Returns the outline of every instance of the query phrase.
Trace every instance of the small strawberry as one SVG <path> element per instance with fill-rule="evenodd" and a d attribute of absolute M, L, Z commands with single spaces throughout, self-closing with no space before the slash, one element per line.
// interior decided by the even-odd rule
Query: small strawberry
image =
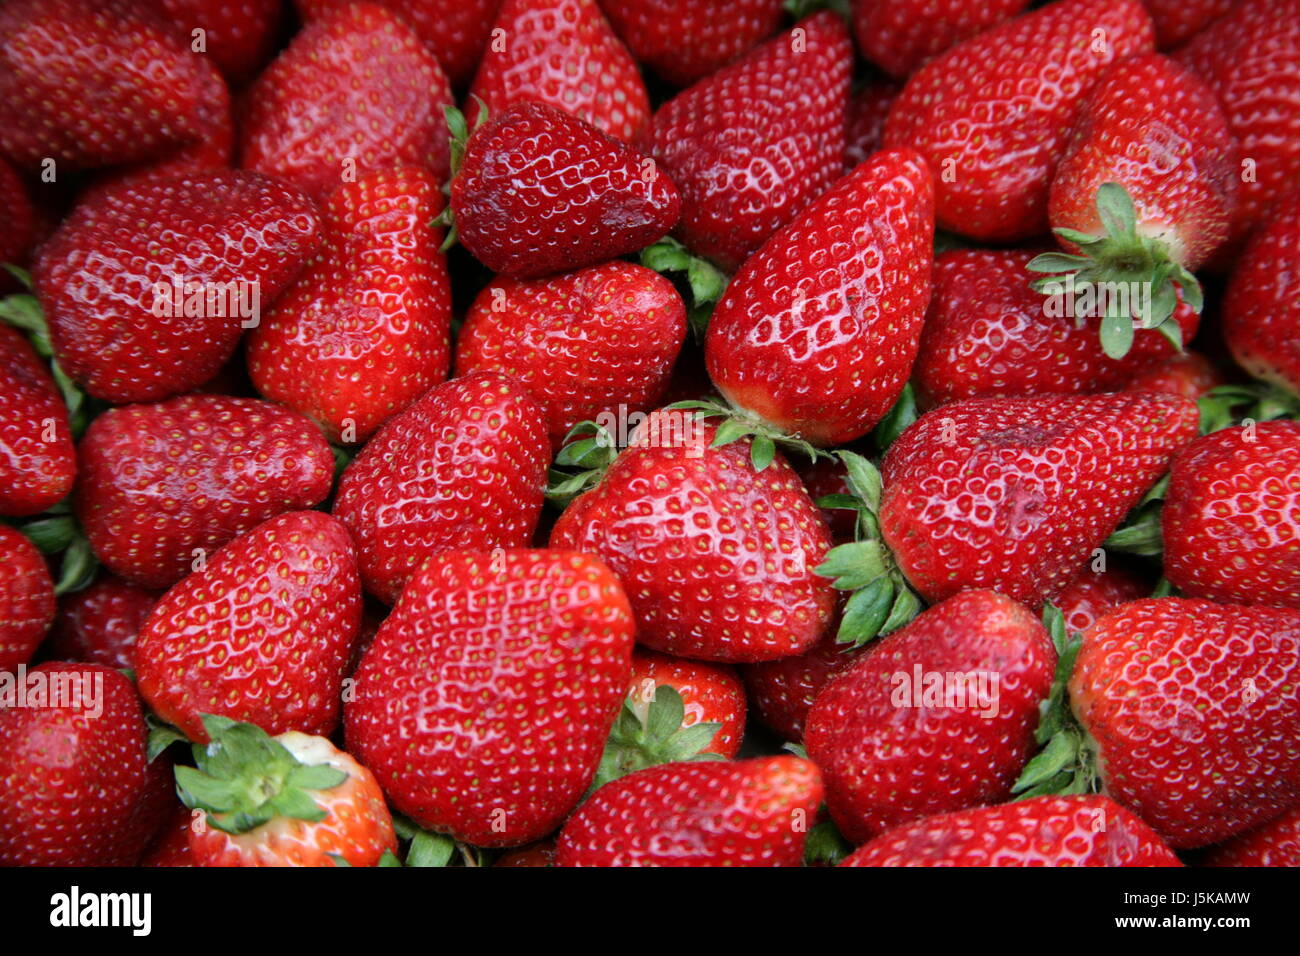
<path fill-rule="evenodd" d="M 845 140 L 845 172 L 850 171 L 882 148 L 888 113 L 901 88 L 895 84 L 881 82 L 864 86 L 850 97 L 847 112 Z"/>
<path fill-rule="evenodd" d="M 1217 867 L 1300 867 L 1300 805 L 1264 825 L 1240 835 L 1212 849 L 1202 861 L 1202 865 Z"/>
<path fill-rule="evenodd" d="M 332 511 L 349 530 L 356 542 L 361 573 L 367 590 L 387 603 L 394 604 L 406 581 L 430 555 L 444 551 L 524 546 L 531 541 L 542 506 L 549 452 L 543 413 L 518 383 L 495 374 L 482 371 L 436 386 L 383 427 L 342 474 Z"/>
<path fill-rule="evenodd" d="M 1135 573 L 1120 565 L 1111 564 L 1098 571 L 1095 562 L 1091 562 L 1053 601 L 1061 614 L 1067 631 L 1081 634 L 1094 624 L 1100 617 L 1123 604 L 1149 596 L 1153 588 Z"/>
<path fill-rule="evenodd" d="M 693 252 L 732 272 L 842 174 L 847 94 L 852 65 L 852 47 L 843 22 L 831 12 L 821 12 L 745 55 L 742 59 L 688 88 L 658 109 L 643 140 L 649 152 L 682 193 L 682 216 L 674 233 Z"/>
<path fill-rule="evenodd" d="M 839 643 L 831 633 L 802 654 L 743 666 L 742 671 L 749 698 L 758 720 L 785 740 L 796 743 L 802 742 L 807 715 L 818 695 L 831 679 L 850 668 L 858 657 L 851 647 Z"/>
<path fill-rule="evenodd" d="M 154 404 L 111 409 L 94 420 L 79 448 L 80 475 L 73 502 L 76 514 L 97 557 L 118 576 L 144 587 L 169 587 L 230 540 L 278 513 L 314 506 L 327 498 L 335 466 L 328 446 L 316 428 L 303 416 L 268 402 L 215 395 L 189 395 Z"/>
<path fill-rule="evenodd" d="M 1170 356 L 1163 361 L 1152 365 L 1134 375 L 1124 386 L 1126 390 L 1140 390 L 1166 392 L 1179 395 L 1194 401 L 1199 399 L 1215 388 L 1226 383 L 1224 378 L 1205 356 L 1195 352 L 1186 351 Z"/>
<path fill-rule="evenodd" d="M 1142 0 L 1153 21 L 1157 45 L 1162 49 L 1171 49 L 1181 45 L 1203 30 L 1214 21 L 1229 11 L 1235 0 Z"/>
<path fill-rule="evenodd" d="M 347 532 L 337 521 L 319 512 L 298 511 L 274 517 L 226 545 L 201 568 L 170 589 L 154 607 L 137 640 L 134 660 L 141 694 L 158 716 L 195 741 L 207 740 L 201 716 L 212 714 L 252 722 L 272 734 L 292 730 L 325 735 L 337 724 L 344 673 L 361 618 L 361 593 L 354 552 Z"/>
<path fill-rule="evenodd" d="M 600 788 L 565 824 L 557 841 L 556 864 L 560 866 L 800 866 L 807 833 L 815 821 L 823 790 L 818 770 L 813 763 L 790 755 L 734 762 L 670 763 L 645 769 Z"/>
<path fill-rule="evenodd" d="M 29 660 L 51 626 L 56 610 L 54 584 L 44 558 L 31 541 L 16 529 L 0 523 L 0 673 L 11 671 Z"/>
<path fill-rule="evenodd" d="M 487 121 L 469 136 L 451 186 L 451 205 L 458 237 L 467 250 L 491 270 L 521 279 L 562 271 L 571 271 L 645 248 L 668 232 L 677 222 L 681 204 L 678 192 L 668 177 L 659 173 L 650 158 L 566 112 L 537 103 L 521 103 Z"/>
<path fill-rule="evenodd" d="M 25 516 L 42 512 L 59 502 L 70 492 L 76 476 L 76 454 L 72 442 L 68 411 L 48 367 L 17 330 L 0 322 L 0 515 Z"/>
<path fill-rule="evenodd" d="M 110 575 L 104 575 L 84 590 L 64 596 L 60 602 L 48 643 L 42 651 L 54 659 L 100 664 L 120 669 L 131 669 L 134 665 L 134 648 L 138 635 L 160 594 Z"/>
<path fill-rule="evenodd" d="M 648 96 L 637 65 L 609 24 L 595 0 L 503 0 L 492 28 L 495 40 L 487 45 L 470 90 L 472 104 L 467 115 L 472 125 L 477 118 L 480 101 L 492 116 L 522 102 L 542 103 L 573 114 L 607 134 L 630 144 L 651 117 Z"/>
<path fill-rule="evenodd" d="M 197 811 L 188 830 L 192 865 L 205 867 L 278 866 L 309 867 L 377 865 L 387 852 L 394 860 L 397 843 L 392 818 L 374 774 L 322 737 L 291 731 L 272 737 L 255 725 L 207 715 L 203 720 L 208 743 L 193 746 L 196 768 L 177 766 L 174 773 L 182 800 Z"/>
<path fill-rule="evenodd" d="M 1180 866 L 1180 861 L 1153 830 L 1131 813 L 1100 794 L 1057 797 L 1041 797 L 1024 801 L 936 815 L 887 832 L 861 847 L 840 865 L 850 867 L 923 866 L 1006 867 L 1051 866 L 1135 867 Z"/>
<path fill-rule="evenodd" d="M 1029 5 L 1030 0 L 938 0 L 852 0 L 852 20 L 858 47 L 866 58 L 896 78 L 905 78 L 930 58 L 945 51 L 954 45 L 1017 15 Z"/>
<path fill-rule="evenodd" d="M 371 3 L 353 3 L 310 21 L 250 88 L 242 126 L 241 165 L 277 177 L 317 197 L 327 195 L 336 185 L 392 165 L 425 165 L 440 182 L 449 170 L 448 134 L 442 110 L 453 103 L 448 83 L 435 55 L 410 26 L 384 8 Z"/>
<path fill-rule="evenodd" d="M 657 405 L 663 396 L 686 333 L 686 308 L 671 282 L 647 268 L 617 260 L 541 280 L 514 280 L 500 276 L 481 291 L 465 318 L 457 339 L 456 368 L 458 376 L 478 371 L 496 371 L 522 383 L 546 413 L 552 445 L 557 451 L 575 425 L 607 415 L 644 413 Z"/>
<path fill-rule="evenodd" d="M 298 410 L 320 423 L 331 440 L 351 444 L 364 442 L 389 418 L 448 376 L 451 297 L 445 259 L 439 248 L 442 232 L 428 226 L 445 205 L 436 178 L 426 169 L 406 167 L 380 170 L 339 186 L 323 204 L 323 247 L 248 338 L 247 357 L 251 378 L 261 394 Z"/>
<path fill-rule="evenodd" d="M 177 27 L 179 33 L 195 51 L 206 54 L 216 65 L 233 85 L 241 85 L 253 78 L 269 59 L 275 46 L 277 28 L 281 18 L 282 0 L 146 0 Z M 197 48 L 195 30 L 202 30 L 202 49 Z"/>
<path fill-rule="evenodd" d="M 1052 172 L 1068 146 L 1071 127 L 1090 89 L 1110 64 L 1153 49 L 1151 22 L 1138 0 L 1058 0 L 964 41 L 922 66 L 909 80 L 891 110 L 884 143 L 888 147 L 913 147 L 925 157 L 935 173 L 937 222 L 943 228 L 984 242 L 1024 240 L 1046 231 L 1048 198 Z"/>
<path fill-rule="evenodd" d="M 415 574 L 363 657 L 345 713 L 348 749 L 374 772 L 391 803 L 420 826 L 480 846 L 515 846 L 542 838 L 562 822 L 590 784 L 629 680 L 634 628 L 626 597 L 610 570 L 590 556 L 552 549 L 444 553 L 430 560 Z"/>

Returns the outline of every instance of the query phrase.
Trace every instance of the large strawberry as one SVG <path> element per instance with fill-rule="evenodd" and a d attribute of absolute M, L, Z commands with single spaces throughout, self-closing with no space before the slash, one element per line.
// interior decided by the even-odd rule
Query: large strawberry
<path fill-rule="evenodd" d="M 252 78 L 268 60 L 275 45 L 277 28 L 280 24 L 283 0 L 146 0 L 171 22 L 195 51 L 205 54 L 212 60 L 233 85 L 241 85 Z"/>
<path fill-rule="evenodd" d="M 312 507 L 325 499 L 331 487 L 334 465 L 329 447 L 313 424 L 298 414 L 268 402 L 215 395 L 188 395 L 154 404 L 111 409 L 94 420 L 79 448 L 80 475 L 74 498 L 75 512 L 97 557 L 118 576 L 148 587 L 167 587 L 200 564 L 226 542 L 279 512 Z"/>
<path fill-rule="evenodd" d="M 895 77 L 905 78 L 931 57 L 943 52 L 954 45 L 1018 14 L 1029 5 L 1029 0 L 939 0 L 852 0 L 852 18 L 857 44 L 865 57 Z"/>
<path fill-rule="evenodd" d="M 1041 797 L 1020 802 L 936 815 L 882 834 L 856 851 L 841 864 L 848 867 L 929 866 L 1001 867 L 1057 866 L 1128 867 L 1181 866 L 1179 859 L 1143 821 L 1109 799 L 1097 794 L 1060 797 Z"/>
<path fill-rule="evenodd" d="M 1203 860 L 1202 865 L 1218 867 L 1241 867 L 1260 866 L 1283 867 L 1300 867 L 1300 805 L 1265 824 L 1231 839 L 1211 850 Z"/>
<path fill-rule="evenodd" d="M 810 649 L 800 655 L 746 665 L 741 669 L 754 712 L 762 723 L 787 741 L 802 742 L 807 715 L 821 690 L 837 675 L 852 666 L 857 657 L 851 648 L 838 642 L 835 636 L 829 634 Z"/>
<path fill-rule="evenodd" d="M 488 44 L 469 92 L 474 100 L 467 115 L 472 123 L 477 117 L 480 101 L 492 116 L 520 102 L 543 103 L 574 114 L 603 132 L 631 143 L 651 116 L 647 93 L 636 63 L 611 28 L 595 0 L 503 0 L 492 28 L 496 40 Z"/>
<path fill-rule="evenodd" d="M 1151 21 L 1137 0 L 1059 0 L 969 39 L 928 62 L 911 77 L 892 107 L 886 131 L 886 147 L 911 146 L 923 154 L 935 172 L 937 221 L 943 228 L 984 241 L 1010 241 L 1028 238 L 1045 231 L 1051 173 L 1067 148 L 1072 124 L 1088 92 L 1110 63 L 1153 49 Z"/>
<path fill-rule="evenodd" d="M 671 763 L 645 769 L 600 788 L 565 825 L 557 841 L 556 864 L 560 866 L 800 866 L 806 837 L 815 820 L 823 789 L 816 765 L 791 755 L 735 762 Z"/>
<path fill-rule="evenodd" d="M 376 776 L 392 804 L 421 826 L 479 846 L 518 845 L 544 837 L 564 820 L 589 786 L 629 680 L 634 626 L 625 595 L 610 570 L 590 556 L 552 549 L 446 553 L 429 560 L 413 577 L 361 661 L 346 712 L 347 746 Z"/>
<path fill-rule="evenodd" d="M 537 103 L 521 103 L 488 120 L 470 135 L 451 187 L 451 205 L 460 242 L 489 269 L 515 277 L 531 277 L 576 269 L 645 248 L 668 232 L 677 222 L 681 204 L 675 185 L 646 156 L 567 112 Z"/>
<path fill-rule="evenodd" d="M 257 321 L 261 305 L 269 303 L 291 280 L 319 243 L 319 225 L 313 204 L 299 192 L 260 174 L 227 170 L 182 174 L 106 190 L 78 206 L 38 255 L 32 272 L 61 369 L 97 397 L 116 403 L 153 400 L 195 388 L 210 379 L 233 353 L 244 327 Z"/>
<path fill-rule="evenodd" d="M 69 425 L 68 411 L 48 367 L 17 330 L 0 322 L 0 514 L 14 516 L 38 514 L 63 499 L 71 489 L 76 473 L 76 457 Z"/>
<path fill-rule="evenodd" d="M 1224 14 L 1233 6 L 1234 0 L 1142 0 L 1153 21 L 1157 44 L 1162 49 L 1171 49 L 1182 45 Z"/>
<path fill-rule="evenodd" d="M 268 520 L 220 549 L 204 566 L 170 589 L 153 608 L 135 644 L 135 667 L 141 694 L 156 714 L 196 742 L 208 739 L 200 717 L 209 714 L 250 722 L 273 734 L 291 730 L 325 735 L 337 725 L 345 672 L 361 619 L 361 590 L 354 551 L 347 531 L 335 520 L 321 512 L 290 512 Z"/>
<path fill-rule="evenodd" d="M 355 3 L 327 13 L 308 23 L 251 87 L 242 126 L 241 165 L 284 179 L 316 197 L 325 195 L 341 183 L 389 165 L 424 165 L 441 181 L 449 170 L 448 133 L 443 112 L 452 102 L 450 87 L 435 55 L 412 28 L 390 11 L 370 3 Z"/>
<path fill-rule="evenodd" d="M 744 58 L 692 86 L 659 108 L 643 140 L 654 158 L 681 191 L 684 212 L 674 232 L 688 248 L 731 272 L 842 174 L 847 96 L 852 64 L 852 47 L 841 19 L 824 11 L 748 53 Z"/>
<path fill-rule="evenodd" d="M 332 510 L 348 528 L 356 541 L 362 577 L 368 591 L 392 605 L 405 583 L 427 557 L 441 551 L 524 546 L 531 540 L 541 509 L 550 451 L 542 411 L 517 382 L 485 371 L 458 378 L 435 387 L 400 414 L 389 420 L 343 473 Z"/>
<path fill-rule="evenodd" d="M 122 669 L 134 667 L 134 648 L 138 635 L 160 595 L 155 591 L 138 586 L 111 575 L 105 575 L 84 590 L 64 596 L 60 602 L 48 643 L 42 651 L 55 659 L 101 664 Z"/>
<path fill-rule="evenodd" d="M 11 671 L 29 660 L 49 629 L 56 612 L 54 585 L 44 559 L 34 545 L 20 531 L 0 523 L 0 672 Z"/>
<path fill-rule="evenodd" d="M 247 355 L 250 375 L 259 392 L 300 411 L 320 423 L 331 439 L 349 444 L 365 442 L 384 421 L 448 376 L 451 297 L 444 256 L 439 250 L 442 233 L 428 224 L 444 207 L 439 183 L 426 168 L 404 167 L 377 171 L 338 187 L 322 206 L 324 242 L 321 250 L 249 337 Z"/>
<path fill-rule="evenodd" d="M 918 347 L 922 322 L 930 295 L 933 225 L 932 185 L 929 172 L 920 157 L 907 149 L 880 152 L 830 188 L 762 246 L 734 277 L 712 315 L 705 344 L 709 376 L 729 402 L 747 416 L 818 445 L 841 445 L 866 433 L 890 409 L 906 381 Z"/>
<path fill-rule="evenodd" d="M 625 417 L 652 409 L 663 396 L 686 333 L 686 307 L 670 281 L 643 266 L 617 260 L 536 281 L 499 277 L 481 291 L 465 318 L 456 344 L 456 370 L 459 376 L 477 371 L 496 371 L 522 383 L 546 413 L 552 446 L 558 449 L 575 424 L 608 415 Z"/>

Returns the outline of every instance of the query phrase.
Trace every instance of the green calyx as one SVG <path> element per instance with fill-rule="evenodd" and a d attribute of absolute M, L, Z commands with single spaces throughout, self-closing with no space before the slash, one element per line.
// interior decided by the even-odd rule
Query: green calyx
<path fill-rule="evenodd" d="M 879 453 L 883 455 L 898 437 L 920 417 L 912 384 L 908 382 L 904 386 L 893 406 L 874 428 L 871 434 L 872 442 Z"/>
<path fill-rule="evenodd" d="M 401 842 L 407 844 L 403 860 L 389 852 L 385 853 L 378 865 L 382 867 L 445 867 L 457 865 L 476 867 L 484 865 L 482 851 L 475 847 L 457 842 L 448 835 L 424 830 L 412 821 L 398 813 L 393 813 L 392 817 L 396 835 Z"/>
<path fill-rule="evenodd" d="M 1281 419 L 1300 420 L 1300 397 L 1271 384 L 1260 382 L 1218 386 L 1198 400 L 1200 415 L 1200 433 L 1206 435 L 1233 426 Z"/>
<path fill-rule="evenodd" d="M 545 493 L 548 500 L 562 508 L 579 495 L 598 484 L 605 472 L 617 457 L 620 450 L 617 440 L 607 427 L 592 421 L 585 421 L 574 426 L 569 432 L 548 473 L 548 485 Z"/>
<path fill-rule="evenodd" d="M 446 252 L 458 241 L 458 233 L 450 202 L 451 184 L 458 174 L 463 164 L 469 138 L 487 121 L 489 111 L 485 103 L 476 96 L 472 96 L 478 108 L 474 130 L 469 129 L 468 122 L 463 113 L 452 104 L 443 108 L 449 135 L 450 163 L 450 175 L 442 190 L 449 199 L 438 216 L 431 221 L 430 226 L 448 230 L 439 251 Z"/>
<path fill-rule="evenodd" d="M 667 409 L 693 411 L 705 418 L 722 418 L 709 447 L 720 448 L 743 439 L 751 440 L 750 461 L 755 471 L 763 471 L 772 463 L 778 448 L 803 455 L 812 460 L 831 457 L 831 453 L 795 436 L 788 434 L 749 412 L 709 400 L 689 400 L 668 405 Z"/>
<path fill-rule="evenodd" d="M 1098 290 L 1097 301 L 1100 306 L 1102 290 L 1107 292 L 1101 317 L 1100 336 L 1103 349 L 1110 358 L 1122 358 L 1131 348 L 1135 332 L 1134 296 L 1145 306 L 1137 311 L 1143 328 L 1156 328 L 1181 351 L 1182 345 L 1181 328 L 1173 318 L 1179 295 L 1198 314 L 1204 306 L 1200 284 L 1191 272 L 1172 258 L 1168 244 L 1160 238 L 1138 234 L 1136 209 L 1126 189 L 1111 181 L 1098 187 L 1096 203 L 1103 230 L 1100 236 L 1058 227 L 1056 234 L 1081 249 L 1081 255 L 1052 252 L 1037 256 L 1027 265 L 1032 271 L 1051 274 L 1030 284 L 1035 290 L 1050 295 L 1063 295 L 1069 288 Z"/>
<path fill-rule="evenodd" d="M 638 688 L 626 699 L 610 733 L 592 787 L 592 791 L 611 781 L 648 767 L 664 763 L 724 760 L 721 755 L 704 751 L 716 735 L 722 724 L 714 722 L 702 722 L 684 727 L 685 707 L 682 698 L 676 689 L 666 685 L 656 685 L 652 700 L 636 699 L 642 692 Z"/>
<path fill-rule="evenodd" d="M 841 451 L 839 455 L 847 470 L 847 482 L 852 494 L 823 496 L 816 504 L 825 509 L 848 509 L 856 511 L 856 541 L 833 548 L 815 570 L 818 575 L 831 579 L 834 589 L 852 592 L 846 604 L 837 635 L 837 642 L 857 647 L 900 628 L 913 619 L 922 610 L 922 603 L 897 565 L 880 532 L 879 509 L 883 484 L 880 472 L 870 460 L 851 452 Z"/>
<path fill-rule="evenodd" d="M 24 333 L 37 355 L 48 362 L 52 376 L 67 409 L 69 422 L 74 439 L 81 436 L 89 422 L 90 415 L 86 395 L 63 371 L 55 358 L 49 332 L 40 302 L 31 291 L 33 287 L 30 273 L 14 265 L 5 264 L 0 266 L 16 278 L 29 291 L 0 298 L 0 319 Z"/>
<path fill-rule="evenodd" d="M 180 798 L 188 807 L 206 810 L 209 825 L 233 835 L 247 832 L 279 816 L 315 822 L 324 819 L 328 813 L 313 800 L 312 793 L 336 788 L 348 780 L 348 773 L 327 764 L 309 765 L 301 763 L 281 744 L 257 726 L 214 715 L 202 715 L 202 721 L 210 740 L 206 745 L 194 744 L 193 751 L 196 767 L 176 766 L 175 773 Z"/>
<path fill-rule="evenodd" d="M 1163 553 L 1162 520 L 1162 510 L 1169 483 L 1169 475 L 1165 474 L 1143 497 L 1116 530 L 1105 541 L 1103 546 L 1106 551 L 1116 551 L 1148 557 L 1157 557 Z"/>
<path fill-rule="evenodd" d="M 728 282 L 726 274 L 704 259 L 691 254 L 682 243 L 670 237 L 666 237 L 642 250 L 640 260 L 641 265 L 680 281 L 676 283 L 687 302 L 687 313 L 691 328 L 698 341 L 703 341 L 713 309 L 725 290 Z"/>
<path fill-rule="evenodd" d="M 94 579 L 99 567 L 99 562 L 73 514 L 69 498 L 65 498 L 39 515 L 24 520 L 8 519 L 4 522 L 24 534 L 46 558 L 61 557 L 58 574 L 55 580 L 55 595 L 59 596 L 77 592 L 88 586 Z"/>

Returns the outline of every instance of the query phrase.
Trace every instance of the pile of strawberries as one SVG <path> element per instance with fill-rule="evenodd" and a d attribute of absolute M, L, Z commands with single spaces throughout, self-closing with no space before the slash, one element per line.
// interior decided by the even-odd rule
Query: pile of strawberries
<path fill-rule="evenodd" d="M 850 4 L 731 0 L 5 0 L 0 18 L 0 590 L 0 865 L 691 865 L 1300 866 L 1300 0 L 855 0 Z"/>

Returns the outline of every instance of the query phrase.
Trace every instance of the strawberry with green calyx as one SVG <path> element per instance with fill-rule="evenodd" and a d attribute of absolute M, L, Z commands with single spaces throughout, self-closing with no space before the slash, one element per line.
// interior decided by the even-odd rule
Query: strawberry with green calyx
<path fill-rule="evenodd" d="M 81 436 L 90 418 L 86 394 L 63 370 L 55 357 L 48 327 L 39 300 L 31 291 L 33 286 L 31 275 L 26 270 L 10 265 L 3 265 L 4 269 L 16 278 L 26 291 L 0 298 L 0 320 L 25 334 L 31 348 L 39 359 L 48 364 L 49 372 L 66 409 L 65 415 L 74 439 Z M 12 367 L 19 364 L 16 359 L 8 358 L 5 364 Z"/>
<path fill-rule="evenodd" d="M 625 699 L 622 711 L 613 726 L 592 785 L 593 789 L 633 772 L 658 764 L 682 761 L 723 760 L 724 756 L 704 750 L 723 725 L 716 722 L 702 722 L 684 726 L 686 711 L 681 694 L 671 686 L 660 685 L 655 688 L 653 699 L 647 704 L 638 701 L 636 689 Z"/>
<path fill-rule="evenodd" d="M 642 250 L 639 257 L 640 264 L 662 274 L 679 274 L 684 293 L 683 298 L 688 304 L 687 315 L 690 326 L 697 340 L 703 341 L 713 309 L 725 290 L 728 280 L 728 276 L 707 260 L 693 254 L 677 239 L 668 236 Z"/>

